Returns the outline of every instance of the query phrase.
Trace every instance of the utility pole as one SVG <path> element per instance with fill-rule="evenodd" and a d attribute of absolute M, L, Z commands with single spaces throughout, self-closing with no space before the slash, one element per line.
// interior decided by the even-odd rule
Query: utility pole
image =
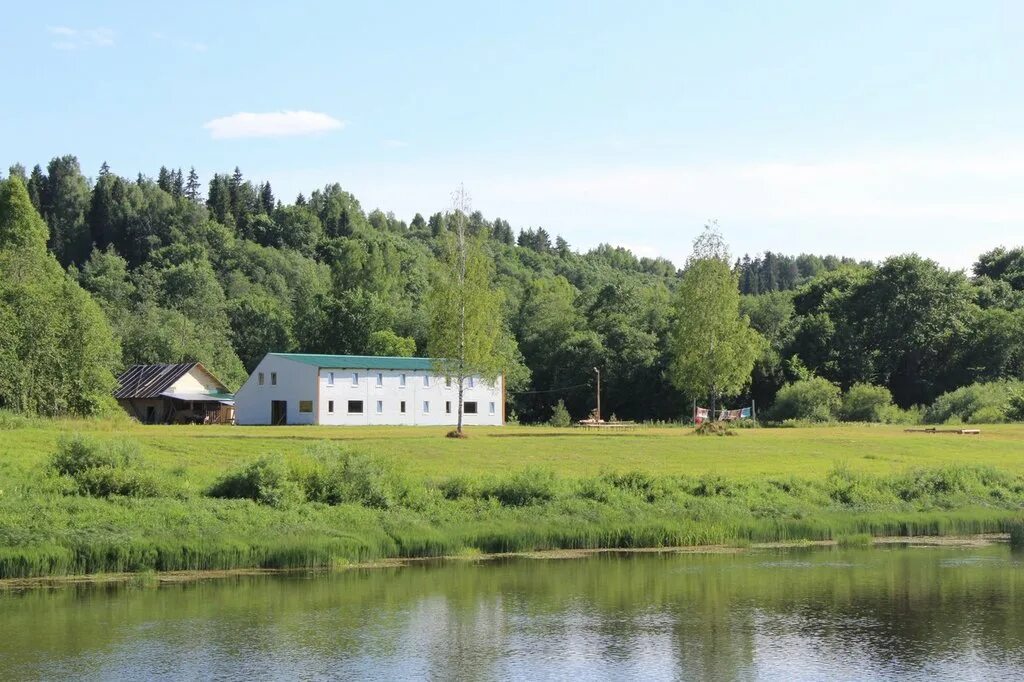
<path fill-rule="evenodd" d="M 596 384 L 596 421 L 600 424 L 601 418 L 600 386 L 600 370 L 594 366 L 593 370 L 596 374 L 597 379 Z"/>

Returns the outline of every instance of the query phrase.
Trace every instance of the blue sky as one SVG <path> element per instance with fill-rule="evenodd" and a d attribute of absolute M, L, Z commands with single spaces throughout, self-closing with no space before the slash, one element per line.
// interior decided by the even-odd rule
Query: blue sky
<path fill-rule="evenodd" d="M 606 241 L 682 262 L 705 220 L 716 218 L 736 254 L 764 251 L 835 253 L 873 259 L 913 250 L 952 267 L 967 267 L 978 253 L 999 244 L 1024 244 L 1024 2 L 933 2 L 621 3 L 468 3 L 429 7 L 430 3 L 162 3 L 21 3 L 5 10 L 0 35 L 5 51 L 5 100 L 0 110 L 0 165 L 43 163 L 56 154 L 75 153 L 91 176 L 105 159 L 121 175 L 193 164 L 204 177 L 239 166 L 252 180 L 269 180 L 281 198 L 336 180 L 355 193 L 367 210 L 378 207 L 406 218 L 447 208 L 450 189 L 464 181 L 477 209 L 521 227 L 541 225 L 582 249 Z"/>

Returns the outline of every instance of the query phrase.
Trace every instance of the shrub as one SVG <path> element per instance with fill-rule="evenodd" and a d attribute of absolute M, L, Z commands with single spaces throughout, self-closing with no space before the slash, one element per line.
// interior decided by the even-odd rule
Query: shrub
<path fill-rule="evenodd" d="M 304 482 L 305 493 L 308 499 L 329 504 L 354 503 L 369 507 L 385 509 L 396 507 L 409 499 L 412 492 L 412 486 L 393 460 L 375 455 L 354 451 L 335 450 L 327 449 L 315 453 L 316 465 Z"/>
<path fill-rule="evenodd" d="M 1013 396 L 1024 389 L 1024 382 L 1004 380 L 992 382 L 971 384 L 941 395 L 928 409 L 925 414 L 925 421 L 929 423 L 995 423 L 1007 421 L 1012 405 Z"/>
<path fill-rule="evenodd" d="M 32 425 L 37 420 L 27 415 L 7 409 L 0 409 L 0 431 L 5 430 L 13 430 L 26 428 Z"/>
<path fill-rule="evenodd" d="M 96 497 L 107 497 L 115 495 L 135 497 L 151 497 L 159 495 L 159 486 L 152 475 L 144 470 L 138 444 L 129 440 L 116 440 L 105 443 L 76 434 L 69 438 L 61 438 L 57 452 L 50 458 L 50 467 L 57 473 L 73 480 L 78 494 Z"/>
<path fill-rule="evenodd" d="M 562 399 L 561 398 L 553 408 L 551 417 L 549 420 L 549 425 L 555 427 L 570 427 L 572 422 L 571 417 Z"/>
<path fill-rule="evenodd" d="M 1010 395 L 1006 411 L 1006 418 L 1011 421 L 1024 421 L 1024 387 L 1020 387 Z"/>
<path fill-rule="evenodd" d="M 517 472 L 506 478 L 500 479 L 489 486 L 483 491 L 484 495 L 498 500 L 503 506 L 523 506 L 536 503 L 550 501 L 557 496 L 558 482 L 554 473 L 548 470 L 531 468 Z"/>
<path fill-rule="evenodd" d="M 444 480 L 437 486 L 441 493 L 447 500 L 453 500 L 476 497 L 479 492 L 478 486 L 474 480 L 467 476 L 459 475 Z"/>
<path fill-rule="evenodd" d="M 297 483 L 289 478 L 289 472 L 281 456 L 270 455 L 262 457 L 226 474 L 213 485 L 208 494 L 213 497 L 236 499 L 248 499 L 271 506 L 284 507 L 303 501 L 303 491 Z"/>
<path fill-rule="evenodd" d="M 836 385 L 820 377 L 813 377 L 788 384 L 782 387 L 776 395 L 772 413 L 774 418 L 781 421 L 791 419 L 815 422 L 825 422 L 834 420 L 840 408 L 840 390 Z"/>
<path fill-rule="evenodd" d="M 862 383 L 857 383 L 852 386 L 842 398 L 840 417 L 843 421 L 862 422 L 885 422 L 890 415 L 893 407 L 891 392 L 885 387 Z"/>

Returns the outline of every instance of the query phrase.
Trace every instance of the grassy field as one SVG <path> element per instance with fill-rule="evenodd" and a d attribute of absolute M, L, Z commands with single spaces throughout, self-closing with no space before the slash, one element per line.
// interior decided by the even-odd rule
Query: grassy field
<path fill-rule="evenodd" d="M 683 428 L 652 428 L 617 434 L 532 427 L 478 428 L 464 441 L 445 439 L 444 428 L 144 426 L 128 421 L 40 421 L 0 416 L 0 520 L 0 578 L 118 571 L 327 566 L 386 557 L 564 548 L 637 547 L 808 539 L 847 539 L 870 535 L 947 534 L 1010 531 L 1021 527 L 1024 504 L 1024 425 L 983 426 L 981 436 L 905 433 L 902 427 L 855 425 L 791 429 L 742 429 L 733 437 L 700 437 Z"/>
<path fill-rule="evenodd" d="M 101 439 L 131 437 L 154 463 L 169 467 L 186 467 L 200 486 L 210 484 L 221 473 L 244 459 L 271 453 L 294 456 L 323 441 L 399 459 L 411 474 L 433 477 L 503 473 L 515 468 L 544 467 L 566 476 L 590 476 L 609 471 L 638 470 L 657 475 L 719 475 L 740 479 L 792 475 L 810 479 L 821 478 L 837 463 L 866 474 L 884 475 L 916 468 L 966 464 L 996 467 L 1011 473 L 1024 473 L 1024 424 L 984 426 L 980 436 L 905 433 L 902 425 L 851 425 L 788 429 L 745 429 L 728 438 L 697 437 L 687 428 L 648 428 L 629 432 L 609 433 L 542 427 L 484 427 L 470 429 L 471 438 L 462 442 L 444 438 L 445 427 L 317 427 L 147 426 L 129 422 L 56 421 L 0 433 L 0 467 L 14 467 L 24 472 L 44 461 L 56 448 L 60 436 L 75 433 L 90 433 Z"/>

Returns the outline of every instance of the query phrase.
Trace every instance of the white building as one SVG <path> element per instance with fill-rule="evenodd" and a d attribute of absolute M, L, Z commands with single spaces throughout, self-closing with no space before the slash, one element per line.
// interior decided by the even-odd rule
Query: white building
<path fill-rule="evenodd" d="M 244 425 L 297 424 L 346 425 L 454 425 L 457 421 L 458 398 L 457 385 L 433 373 L 431 359 L 365 356 L 268 353 L 235 395 L 236 423 Z M 500 425 L 504 423 L 504 386 L 502 376 L 493 385 L 476 378 L 466 379 L 463 424 L 468 425 Z"/>

